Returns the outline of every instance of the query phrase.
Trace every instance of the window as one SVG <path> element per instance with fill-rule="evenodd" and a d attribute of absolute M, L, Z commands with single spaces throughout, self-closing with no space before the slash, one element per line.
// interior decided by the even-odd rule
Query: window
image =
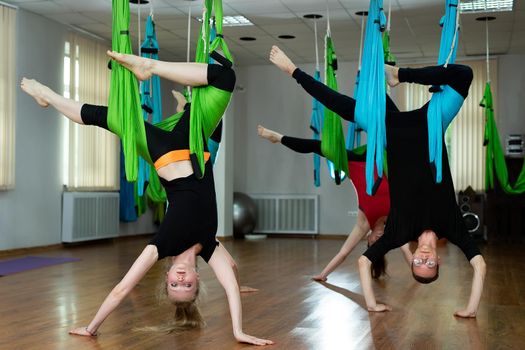
<path fill-rule="evenodd" d="M 119 140 L 115 135 L 103 129 L 93 126 L 78 125 L 64 117 L 64 168 L 63 180 L 67 190 L 74 191 L 108 191 L 119 190 Z M 64 48 L 64 97 L 92 104 L 107 105 L 109 89 L 109 78 L 110 72 L 107 67 L 108 59 L 106 55 L 107 46 L 100 42 L 88 39 L 76 34 L 71 34 Z"/>
<path fill-rule="evenodd" d="M 0 190 L 12 189 L 15 185 L 15 161 L 14 157 L 15 151 L 15 94 L 16 90 L 15 73 L 15 28 L 16 10 L 0 5 L 0 48 L 2 48 L 2 53 L 0 56 Z"/>

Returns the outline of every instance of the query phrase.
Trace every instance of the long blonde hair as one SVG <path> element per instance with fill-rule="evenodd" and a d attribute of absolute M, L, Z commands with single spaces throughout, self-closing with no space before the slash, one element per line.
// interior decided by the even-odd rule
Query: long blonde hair
<path fill-rule="evenodd" d="M 173 317 L 171 317 L 169 321 L 161 325 L 143 327 L 137 330 L 177 334 L 190 329 L 205 327 L 205 323 L 200 312 L 198 305 L 201 298 L 199 297 L 206 293 L 200 293 L 201 288 L 204 292 L 204 286 L 200 287 L 200 282 L 197 282 L 195 296 L 191 301 L 174 301 L 169 298 L 165 279 L 161 277 L 157 291 L 157 296 L 160 306 L 171 304 L 174 308 Z M 168 258 L 165 263 L 166 268 L 164 272 L 169 271 L 171 265 Z"/>

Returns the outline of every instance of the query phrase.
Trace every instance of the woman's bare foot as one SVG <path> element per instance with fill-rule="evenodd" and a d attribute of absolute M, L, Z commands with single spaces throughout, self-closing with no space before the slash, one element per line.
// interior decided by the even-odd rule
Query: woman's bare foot
<path fill-rule="evenodd" d="M 186 106 L 187 101 L 183 94 L 176 90 L 171 90 L 173 96 L 176 100 L 177 102 L 176 111 L 177 113 L 183 111 L 184 109 L 185 104 Z"/>
<path fill-rule="evenodd" d="M 46 96 L 50 89 L 46 86 L 43 85 L 37 81 L 33 79 L 28 79 L 24 77 L 22 80 L 20 85 L 22 90 L 34 98 L 39 105 L 44 108 L 49 106 L 49 102 Z"/>
<path fill-rule="evenodd" d="M 273 45 L 270 52 L 270 61 L 273 63 L 284 72 L 291 76 L 297 67 L 295 65 L 281 49 L 274 45 Z"/>
<path fill-rule="evenodd" d="M 153 60 L 145 58 L 140 57 L 135 55 L 124 54 L 108 50 L 106 54 L 116 61 L 121 64 L 129 70 L 140 80 L 147 80 L 151 78 L 152 74 L 152 70 Z"/>
<path fill-rule="evenodd" d="M 260 125 L 258 125 L 258 135 L 263 138 L 273 143 L 277 143 L 281 142 L 283 135 L 269 129 L 267 129 Z"/>
<path fill-rule="evenodd" d="M 325 282 L 327 281 L 327 277 L 326 277 L 321 274 L 319 274 L 314 276 L 313 275 L 312 280 L 321 282 Z"/>
<path fill-rule="evenodd" d="M 385 74 L 387 82 L 387 83 L 390 87 L 394 87 L 400 83 L 399 81 L 398 74 L 399 68 L 391 65 L 385 64 Z"/>

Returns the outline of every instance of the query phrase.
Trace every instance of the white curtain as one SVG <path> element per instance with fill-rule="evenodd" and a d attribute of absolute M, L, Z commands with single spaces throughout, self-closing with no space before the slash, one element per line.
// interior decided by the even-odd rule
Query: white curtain
<path fill-rule="evenodd" d="M 464 190 L 468 185 L 478 192 L 484 190 L 485 176 L 485 150 L 483 146 L 484 128 L 485 123 L 484 110 L 478 105 L 483 96 L 486 79 L 486 64 L 484 60 L 461 62 L 471 67 L 474 75 L 473 81 L 469 91 L 469 94 L 457 116 L 446 131 L 445 139 L 449 156 L 449 162 L 453 180 L 456 191 Z M 399 106 L 401 110 L 409 110 L 420 108 L 430 99 L 431 95 L 428 91 L 428 87 L 416 84 L 403 84 L 397 88 Z M 497 101 L 497 60 L 490 60 L 490 67 L 491 83 L 494 101 Z M 421 67 L 421 65 L 410 67 Z"/>
<path fill-rule="evenodd" d="M 15 92 L 17 91 L 15 79 L 15 30 L 16 10 L 0 5 L 0 47 L 2 51 L 0 55 L 0 190 L 12 189 L 15 185 L 15 120 Z"/>
<path fill-rule="evenodd" d="M 64 145 L 65 149 L 64 180 L 67 190 L 73 191 L 111 191 L 119 189 L 119 141 L 117 137 L 108 131 L 98 127 L 81 125 L 74 123 L 65 118 Z M 107 45 L 101 42 L 85 38 L 77 34 L 72 33 L 65 45 L 64 68 L 64 96 L 79 101 L 92 104 L 107 105 L 109 88 L 109 80 L 110 72 L 107 67 L 108 59 L 106 55 Z"/>

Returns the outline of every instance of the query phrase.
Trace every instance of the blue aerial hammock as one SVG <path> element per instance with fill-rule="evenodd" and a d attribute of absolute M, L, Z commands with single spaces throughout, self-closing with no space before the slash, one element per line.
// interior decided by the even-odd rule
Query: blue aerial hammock
<path fill-rule="evenodd" d="M 442 179 L 442 156 L 443 134 L 460 109 L 464 100 L 464 98 L 449 85 L 432 87 L 430 90 L 433 94 L 428 107 L 427 117 L 428 129 L 429 151 L 429 159 L 435 172 L 436 182 L 440 183 Z M 442 27 L 438 65 L 444 65 L 445 67 L 450 63 L 454 63 L 456 58 L 456 53 L 459 40 L 459 25 L 458 0 L 445 0 L 445 15 L 441 18 L 440 23 Z"/>
<path fill-rule="evenodd" d="M 363 60 L 359 77 L 359 85 L 357 92 L 355 115 L 357 125 L 367 132 L 366 180 L 368 194 L 373 195 L 375 186 L 376 188 L 380 181 L 374 181 L 374 162 L 377 167 L 379 178 L 383 173 L 383 158 L 386 145 L 385 115 L 386 111 L 386 93 L 384 69 L 384 54 L 381 34 L 386 24 L 386 18 L 383 12 L 383 0 L 371 0 L 368 15 L 363 53 Z"/>
<path fill-rule="evenodd" d="M 361 145 L 361 130 L 354 122 L 348 121 L 347 127 L 346 148 L 348 150 L 353 150 Z M 368 14 L 364 11 L 360 13 L 361 17 L 360 45 L 359 50 L 358 69 L 356 77 L 353 96 L 355 100 L 357 97 L 357 93 L 359 86 L 359 82 L 362 60 L 363 39 L 364 27 L 364 17 Z"/>
<path fill-rule="evenodd" d="M 313 98 L 312 101 L 312 112 L 310 122 L 310 128 L 312 131 L 312 135 L 313 139 L 319 141 L 321 138 L 321 132 L 323 120 L 323 106 L 317 99 Z M 320 155 L 313 153 L 314 177 L 314 184 L 317 188 L 321 185 L 320 174 Z M 316 66 L 314 76 L 315 79 L 320 82 L 321 80 L 319 64 L 318 50 L 317 37 L 317 19 L 314 19 L 315 50 L 316 52 Z"/>

